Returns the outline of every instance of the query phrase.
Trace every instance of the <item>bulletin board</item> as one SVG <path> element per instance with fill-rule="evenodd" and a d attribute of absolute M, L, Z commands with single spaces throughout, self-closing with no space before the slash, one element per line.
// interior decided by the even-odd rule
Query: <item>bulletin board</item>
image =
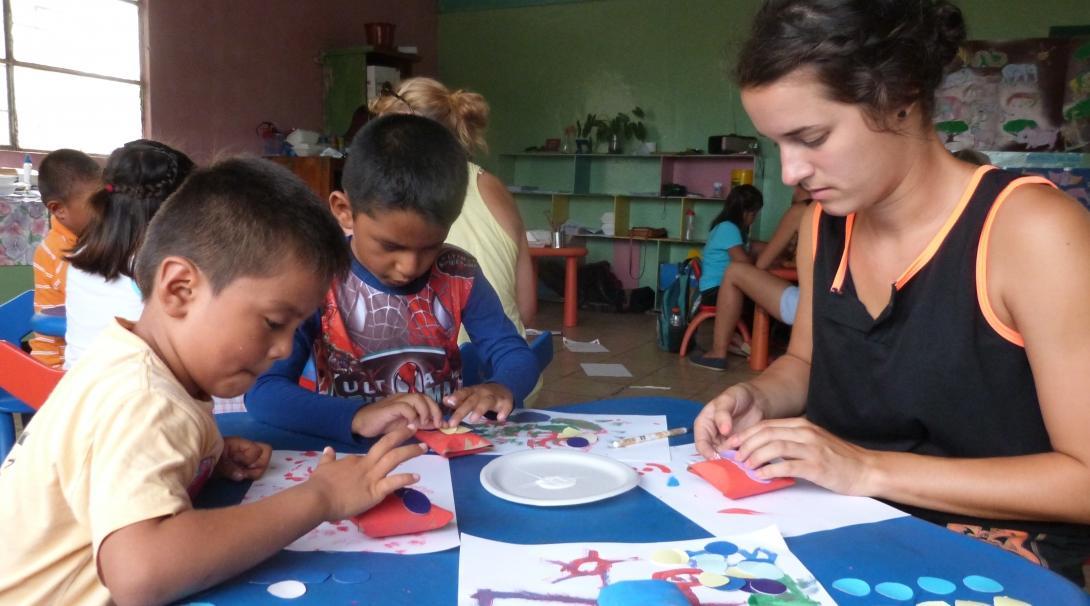
<path fill-rule="evenodd" d="M 1040 38 L 1005 41 L 969 41 L 964 44 L 954 66 L 937 91 L 933 120 L 947 147 L 951 149 L 971 148 L 990 151 L 1076 151 L 1090 144 L 1090 47 L 1090 38 Z"/>

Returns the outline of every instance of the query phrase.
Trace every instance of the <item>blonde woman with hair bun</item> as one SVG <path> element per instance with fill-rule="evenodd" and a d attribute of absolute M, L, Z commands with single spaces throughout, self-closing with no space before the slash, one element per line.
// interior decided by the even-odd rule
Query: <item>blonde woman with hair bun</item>
<path fill-rule="evenodd" d="M 467 168 L 470 178 L 462 213 L 452 226 L 446 241 L 467 251 L 477 259 L 484 274 L 499 296 L 506 314 L 521 334 L 525 335 L 525 327 L 532 322 L 537 311 L 536 287 L 523 223 L 517 206 L 502 180 L 469 161 Z M 484 97 L 477 93 L 461 90 L 452 91 L 440 82 L 427 77 L 416 77 L 404 81 L 373 100 L 369 108 L 376 117 L 392 113 L 411 113 L 435 120 L 449 129 L 472 157 L 487 150 L 485 135 L 490 109 Z M 463 330 L 459 342 L 465 342 L 469 339 Z M 537 394 L 536 390 L 527 399 L 528 403 Z"/>

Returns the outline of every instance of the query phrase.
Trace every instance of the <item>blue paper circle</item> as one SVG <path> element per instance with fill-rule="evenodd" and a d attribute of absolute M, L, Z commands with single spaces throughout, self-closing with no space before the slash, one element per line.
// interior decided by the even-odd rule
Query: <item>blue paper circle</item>
<path fill-rule="evenodd" d="M 524 411 L 526 410 L 513 413 L 507 419 L 508 422 L 519 423 L 534 423 L 548 421 L 551 417 L 544 413 L 533 411 Z"/>
<path fill-rule="evenodd" d="M 727 562 L 725 557 L 719 554 L 707 553 L 705 552 L 692 556 L 690 563 L 692 567 L 700 569 L 705 572 L 709 572 L 722 575 L 727 570 Z"/>
<path fill-rule="evenodd" d="M 918 586 L 925 591 L 939 595 L 947 595 L 954 592 L 956 588 L 955 584 L 947 580 L 940 578 L 923 576 L 918 578 L 917 582 Z"/>
<path fill-rule="evenodd" d="M 756 578 L 776 580 L 782 578 L 786 575 L 781 569 L 771 562 L 756 560 L 745 560 L 736 564 L 738 569 Z"/>
<path fill-rule="evenodd" d="M 876 593 L 888 598 L 901 601 L 913 599 L 914 591 L 908 586 L 904 584 L 896 582 L 883 582 L 876 585 L 874 589 Z"/>
<path fill-rule="evenodd" d="M 990 578 L 978 575 L 968 575 L 963 580 L 964 585 L 971 590 L 983 593 L 997 593 L 1003 591 L 1004 587 L 1001 583 Z"/>
<path fill-rule="evenodd" d="M 690 606 L 690 602 L 678 587 L 672 583 L 662 580 L 654 579 L 650 580 L 640 580 L 622 581 L 608 585 L 599 592 L 597 606 Z"/>
<path fill-rule="evenodd" d="M 864 597 L 870 594 L 871 588 L 867 582 L 857 578 L 841 578 L 832 583 L 833 588 L 852 596 L 859 597 Z"/>
<path fill-rule="evenodd" d="M 733 543 L 726 541 L 714 541 L 706 544 L 704 548 L 705 552 L 726 556 L 728 556 L 738 552 L 738 547 Z"/>
<path fill-rule="evenodd" d="M 407 510 L 414 514 L 420 515 L 424 515 L 430 512 L 432 504 L 426 495 L 412 488 L 400 488 L 397 492 Z"/>
<path fill-rule="evenodd" d="M 589 442 L 586 438 L 578 436 L 567 438 L 566 442 L 568 446 L 579 448 L 583 448 L 589 446 Z"/>

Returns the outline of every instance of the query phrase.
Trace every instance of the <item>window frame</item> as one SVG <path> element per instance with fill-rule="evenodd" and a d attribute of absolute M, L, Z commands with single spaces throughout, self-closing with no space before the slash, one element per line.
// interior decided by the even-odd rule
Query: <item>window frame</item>
<path fill-rule="evenodd" d="M 2 0 L 3 40 L 5 55 L 0 61 L 6 74 L 6 94 L 8 105 L 8 128 L 10 144 L 0 144 L 0 151 L 27 152 L 48 152 L 53 150 L 41 150 L 19 146 L 19 126 L 15 103 L 16 91 L 14 80 L 15 69 L 19 67 L 128 84 L 135 84 L 139 86 L 141 132 L 145 137 L 148 129 L 147 116 L 147 79 L 146 0 L 112 0 L 118 2 L 137 6 L 137 12 L 139 67 L 139 79 L 131 79 L 105 75 L 67 68 L 29 62 L 18 60 L 14 55 L 12 0 Z"/>

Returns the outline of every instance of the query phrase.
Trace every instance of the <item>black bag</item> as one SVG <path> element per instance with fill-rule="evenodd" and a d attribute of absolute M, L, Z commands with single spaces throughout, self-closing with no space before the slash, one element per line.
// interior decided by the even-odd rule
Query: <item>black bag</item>
<path fill-rule="evenodd" d="M 599 311 L 618 312 L 622 311 L 625 298 L 622 283 L 612 272 L 608 261 L 599 261 L 586 264 L 580 268 L 578 276 L 578 299 L 580 308 Z"/>

